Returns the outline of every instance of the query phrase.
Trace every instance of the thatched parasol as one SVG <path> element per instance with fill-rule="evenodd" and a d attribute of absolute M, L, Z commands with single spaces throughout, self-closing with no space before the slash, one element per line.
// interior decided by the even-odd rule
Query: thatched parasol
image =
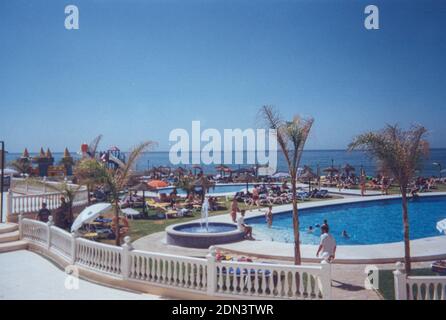
<path fill-rule="evenodd" d="M 146 213 L 145 208 L 145 191 L 149 191 L 154 189 L 147 184 L 142 182 L 141 182 L 136 185 L 130 188 L 130 190 L 137 191 L 142 191 L 143 193 L 143 211 L 144 215 Z"/>
<path fill-rule="evenodd" d="M 355 171 L 355 168 L 349 164 L 348 163 L 346 164 L 342 167 L 342 169 L 346 174 L 348 178 L 350 176 L 350 172 Z"/>
<path fill-rule="evenodd" d="M 318 175 L 315 174 L 310 167 L 306 166 L 305 167 L 303 173 L 298 177 L 304 181 L 308 181 L 309 192 L 310 190 L 311 192 L 311 181 L 318 178 Z"/>

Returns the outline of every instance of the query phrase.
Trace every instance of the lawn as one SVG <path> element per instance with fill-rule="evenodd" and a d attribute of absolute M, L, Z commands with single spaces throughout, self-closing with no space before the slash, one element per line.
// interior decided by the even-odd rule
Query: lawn
<path fill-rule="evenodd" d="M 395 298 L 394 283 L 394 279 L 393 270 L 379 270 L 379 288 L 378 292 L 382 295 L 385 300 L 394 300 Z M 428 268 L 423 268 L 421 269 L 413 269 L 411 273 L 412 276 L 427 276 L 438 275 L 433 272 Z"/>

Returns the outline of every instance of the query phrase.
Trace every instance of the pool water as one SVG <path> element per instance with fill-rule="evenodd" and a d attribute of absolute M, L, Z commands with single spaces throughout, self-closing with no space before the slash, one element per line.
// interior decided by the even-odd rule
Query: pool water
<path fill-rule="evenodd" d="M 240 184 L 222 185 L 218 185 L 218 183 L 215 187 L 210 189 L 209 192 L 210 195 L 214 194 L 227 193 L 234 193 L 242 191 L 246 191 L 246 184 Z M 158 193 L 164 193 L 169 194 L 173 189 L 173 187 L 165 187 L 167 188 L 163 188 L 157 189 Z M 181 195 L 186 195 L 185 191 L 177 188 L 177 193 Z M 248 184 L 248 188 L 250 189 L 254 187 L 254 185 L 252 184 Z"/>
<path fill-rule="evenodd" d="M 403 231 L 401 199 L 388 199 L 390 200 L 371 201 L 359 203 L 330 206 L 317 208 L 303 209 L 299 211 L 301 244 L 319 244 L 320 230 L 315 224 L 322 224 L 324 219 L 328 220 L 330 231 L 335 238 L 338 245 L 360 245 L 398 242 L 403 240 Z M 446 197 L 424 197 L 409 201 L 410 239 L 416 239 L 441 235 L 435 227 L 438 221 L 446 218 Z M 285 212 L 274 215 L 272 228 L 267 228 L 264 216 L 246 219 L 246 223 L 252 225 L 256 238 L 281 242 L 293 242 L 292 217 L 292 212 Z M 349 238 L 345 238 L 341 236 L 343 230 L 347 231 Z M 309 225 L 315 229 L 314 233 L 307 233 Z"/>
<path fill-rule="evenodd" d="M 235 225 L 224 224 L 214 223 L 209 223 L 208 228 L 207 230 L 204 223 L 202 226 L 198 223 L 191 223 L 186 225 L 181 225 L 177 227 L 173 228 L 177 231 L 185 232 L 190 233 L 217 233 L 233 231 L 237 228 Z"/>

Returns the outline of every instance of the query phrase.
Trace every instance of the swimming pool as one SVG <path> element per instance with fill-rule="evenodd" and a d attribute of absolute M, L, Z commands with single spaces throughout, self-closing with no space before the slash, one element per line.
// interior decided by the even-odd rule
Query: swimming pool
<path fill-rule="evenodd" d="M 218 184 L 214 186 L 216 187 L 210 189 L 209 192 L 210 195 L 215 194 L 230 193 L 234 193 L 242 191 L 246 191 L 246 184 Z M 169 194 L 173 189 L 173 187 L 165 187 L 167 188 L 163 188 L 157 189 L 158 193 L 164 193 Z M 186 195 L 185 191 L 181 189 L 177 189 L 178 194 L 181 195 Z M 250 189 L 254 187 L 254 184 L 248 184 L 248 188 Z"/>
<path fill-rule="evenodd" d="M 315 224 L 322 224 L 324 219 L 328 220 L 330 231 L 336 239 L 338 245 L 360 245 L 398 242 L 403 240 L 403 229 L 401 203 L 400 199 L 381 200 L 304 209 L 299 210 L 301 244 L 319 244 L 320 231 Z M 422 197 L 409 202 L 410 238 L 416 239 L 440 235 L 435 224 L 440 220 L 446 218 L 446 196 L 436 196 L 434 197 Z M 246 223 L 252 225 L 256 238 L 281 242 L 293 242 L 292 219 L 292 211 L 275 214 L 272 227 L 268 229 L 263 216 L 246 219 Z M 350 237 L 346 238 L 341 236 L 342 230 L 346 230 Z M 309 225 L 316 229 L 313 234 L 307 232 Z"/>

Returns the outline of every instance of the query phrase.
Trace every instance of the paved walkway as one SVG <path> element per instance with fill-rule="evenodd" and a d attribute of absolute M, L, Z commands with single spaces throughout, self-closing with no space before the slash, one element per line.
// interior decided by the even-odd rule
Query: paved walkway
<path fill-rule="evenodd" d="M 30 251 L 21 250 L 7 253 L 0 254 L 0 300 L 6 299 L 43 300 L 76 300 L 80 299 L 93 300 L 105 299 L 110 300 L 156 300 L 161 298 L 155 295 L 143 294 L 127 291 L 119 290 L 96 284 L 80 279 L 78 289 L 66 289 L 65 284 L 67 277 L 66 273 L 44 258 Z"/>

